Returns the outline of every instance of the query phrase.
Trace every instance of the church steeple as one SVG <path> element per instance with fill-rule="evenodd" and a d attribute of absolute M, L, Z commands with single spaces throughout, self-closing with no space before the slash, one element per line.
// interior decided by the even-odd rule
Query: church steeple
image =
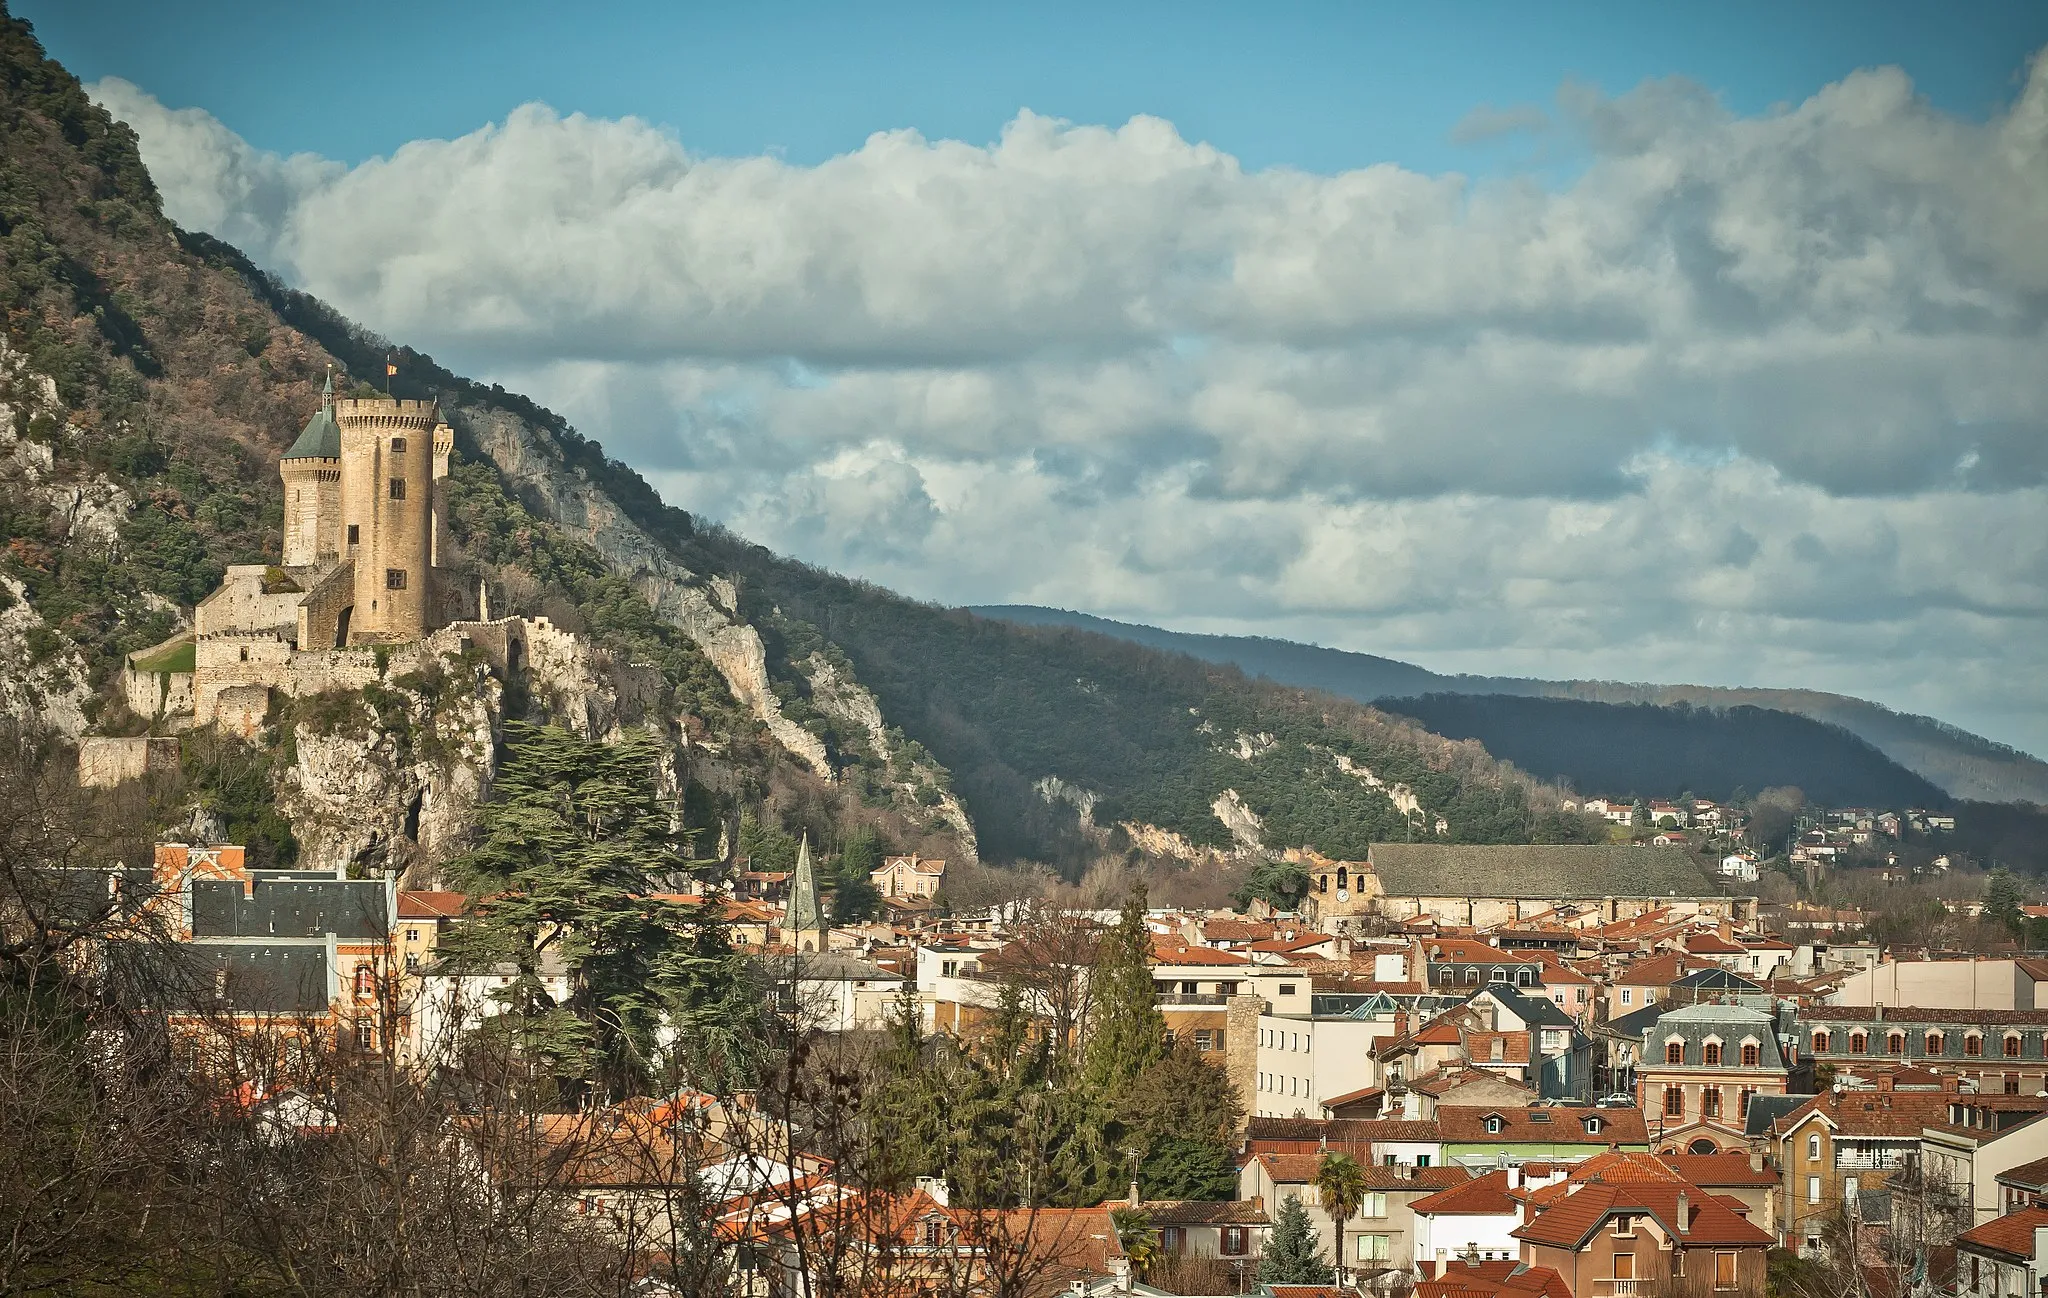
<path fill-rule="evenodd" d="M 807 831 L 801 840 L 786 912 L 785 926 L 797 951 L 821 952 L 826 949 L 826 926 L 819 900 L 815 875 L 808 847 Z"/>

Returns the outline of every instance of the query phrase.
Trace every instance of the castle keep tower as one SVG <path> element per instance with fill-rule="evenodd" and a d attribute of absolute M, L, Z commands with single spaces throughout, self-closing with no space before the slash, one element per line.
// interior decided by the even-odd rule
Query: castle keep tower
<path fill-rule="evenodd" d="M 340 443 L 341 554 L 353 562 L 353 603 L 346 638 L 349 644 L 405 642 L 419 638 L 427 629 L 435 535 L 434 484 L 438 442 L 444 434 L 437 402 L 387 399 L 344 399 L 332 405 Z"/>
<path fill-rule="evenodd" d="M 329 373 L 321 407 L 283 457 L 279 466 L 286 495 L 282 561 L 286 568 L 311 568 L 341 557 L 341 437 L 333 413 L 333 381 Z"/>

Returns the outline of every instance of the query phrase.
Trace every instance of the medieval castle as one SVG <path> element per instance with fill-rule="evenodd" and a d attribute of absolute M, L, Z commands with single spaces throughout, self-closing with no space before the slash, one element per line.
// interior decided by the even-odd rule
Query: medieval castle
<path fill-rule="evenodd" d="M 454 437 L 435 400 L 335 399 L 330 377 L 319 408 L 280 460 L 285 513 L 280 565 L 230 565 L 221 587 L 196 606 L 191 631 L 129 657 L 125 687 L 133 711 L 171 726 L 216 724 L 249 735 L 263 726 L 274 693 L 296 696 L 334 689 L 360 689 L 383 678 L 396 655 L 460 648 L 453 640 L 480 646 L 500 671 L 519 668 L 532 640 L 563 636 L 543 619 L 489 619 L 482 590 L 466 590 L 449 566 L 446 484 Z"/>

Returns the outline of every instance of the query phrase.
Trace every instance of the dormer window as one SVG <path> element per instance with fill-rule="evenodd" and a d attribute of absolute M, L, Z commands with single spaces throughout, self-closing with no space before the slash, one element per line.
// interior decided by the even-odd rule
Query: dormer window
<path fill-rule="evenodd" d="M 2022 1038 L 2016 1033 L 2009 1033 L 2003 1039 L 2003 1055 L 2007 1058 L 2020 1058 L 2022 1053 Z"/>
<path fill-rule="evenodd" d="M 1926 1034 L 1924 1041 L 1924 1053 L 1928 1056 L 1942 1056 L 1945 1052 L 1945 1039 L 1944 1034 L 1938 1031 L 1931 1031 Z"/>
<path fill-rule="evenodd" d="M 1680 1040 L 1673 1040 L 1667 1041 L 1665 1049 L 1665 1062 L 1669 1065 L 1679 1065 L 1684 1063 L 1684 1043 Z"/>
<path fill-rule="evenodd" d="M 1497 1115 L 1488 1115 L 1484 1121 L 1485 1129 L 1490 1134 L 1500 1134 L 1504 1127 L 1503 1119 Z"/>
<path fill-rule="evenodd" d="M 1584 1120 L 1583 1127 L 1588 1135 L 1596 1135 L 1605 1127 L 1602 1119 L 1597 1116 L 1589 1116 Z"/>
<path fill-rule="evenodd" d="M 1857 1054 L 1866 1054 L 1868 1049 L 1868 1034 L 1858 1029 L 1850 1034 L 1848 1044 L 1850 1053 Z"/>
<path fill-rule="evenodd" d="M 1491 976 L 1490 981 L 1496 983 L 1503 983 L 1508 981 L 1505 969 L 1498 967 L 1494 967 L 1491 972 Z"/>
<path fill-rule="evenodd" d="M 1812 1037 L 1812 1048 L 1814 1053 L 1826 1053 L 1830 1048 L 1831 1038 L 1829 1033 L 1825 1031 L 1815 1031 Z"/>
<path fill-rule="evenodd" d="M 1980 1057 L 1983 1052 L 1983 1039 L 1981 1033 L 1972 1032 L 1965 1034 L 1963 1055 L 1971 1057 Z"/>
<path fill-rule="evenodd" d="M 1707 1066 L 1719 1066 L 1722 1062 L 1722 1047 L 1720 1042 L 1716 1040 L 1709 1040 L 1702 1044 L 1702 1063 Z"/>
<path fill-rule="evenodd" d="M 1895 1030 L 1888 1033 L 1886 1040 L 1886 1052 L 1891 1055 L 1904 1055 L 1906 1045 L 1906 1036 L 1904 1032 Z"/>
<path fill-rule="evenodd" d="M 1741 1065 L 1746 1068 L 1754 1068 L 1761 1066 L 1761 1056 L 1760 1043 L 1753 1040 L 1746 1040 L 1741 1044 L 1740 1051 Z"/>

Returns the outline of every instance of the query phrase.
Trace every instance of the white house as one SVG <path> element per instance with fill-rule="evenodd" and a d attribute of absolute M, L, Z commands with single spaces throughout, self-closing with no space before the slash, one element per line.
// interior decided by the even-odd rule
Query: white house
<path fill-rule="evenodd" d="M 2030 1206 L 1977 1226 L 1956 1238 L 1957 1298 L 2024 1298 L 2044 1292 L 2044 1273 L 2048 1273 L 2048 1209 Z"/>
<path fill-rule="evenodd" d="M 1754 855 L 1745 853 L 1728 854 L 1720 859 L 1719 873 L 1724 877 L 1746 882 L 1756 882 L 1759 878 L 1759 867 L 1757 859 Z"/>

